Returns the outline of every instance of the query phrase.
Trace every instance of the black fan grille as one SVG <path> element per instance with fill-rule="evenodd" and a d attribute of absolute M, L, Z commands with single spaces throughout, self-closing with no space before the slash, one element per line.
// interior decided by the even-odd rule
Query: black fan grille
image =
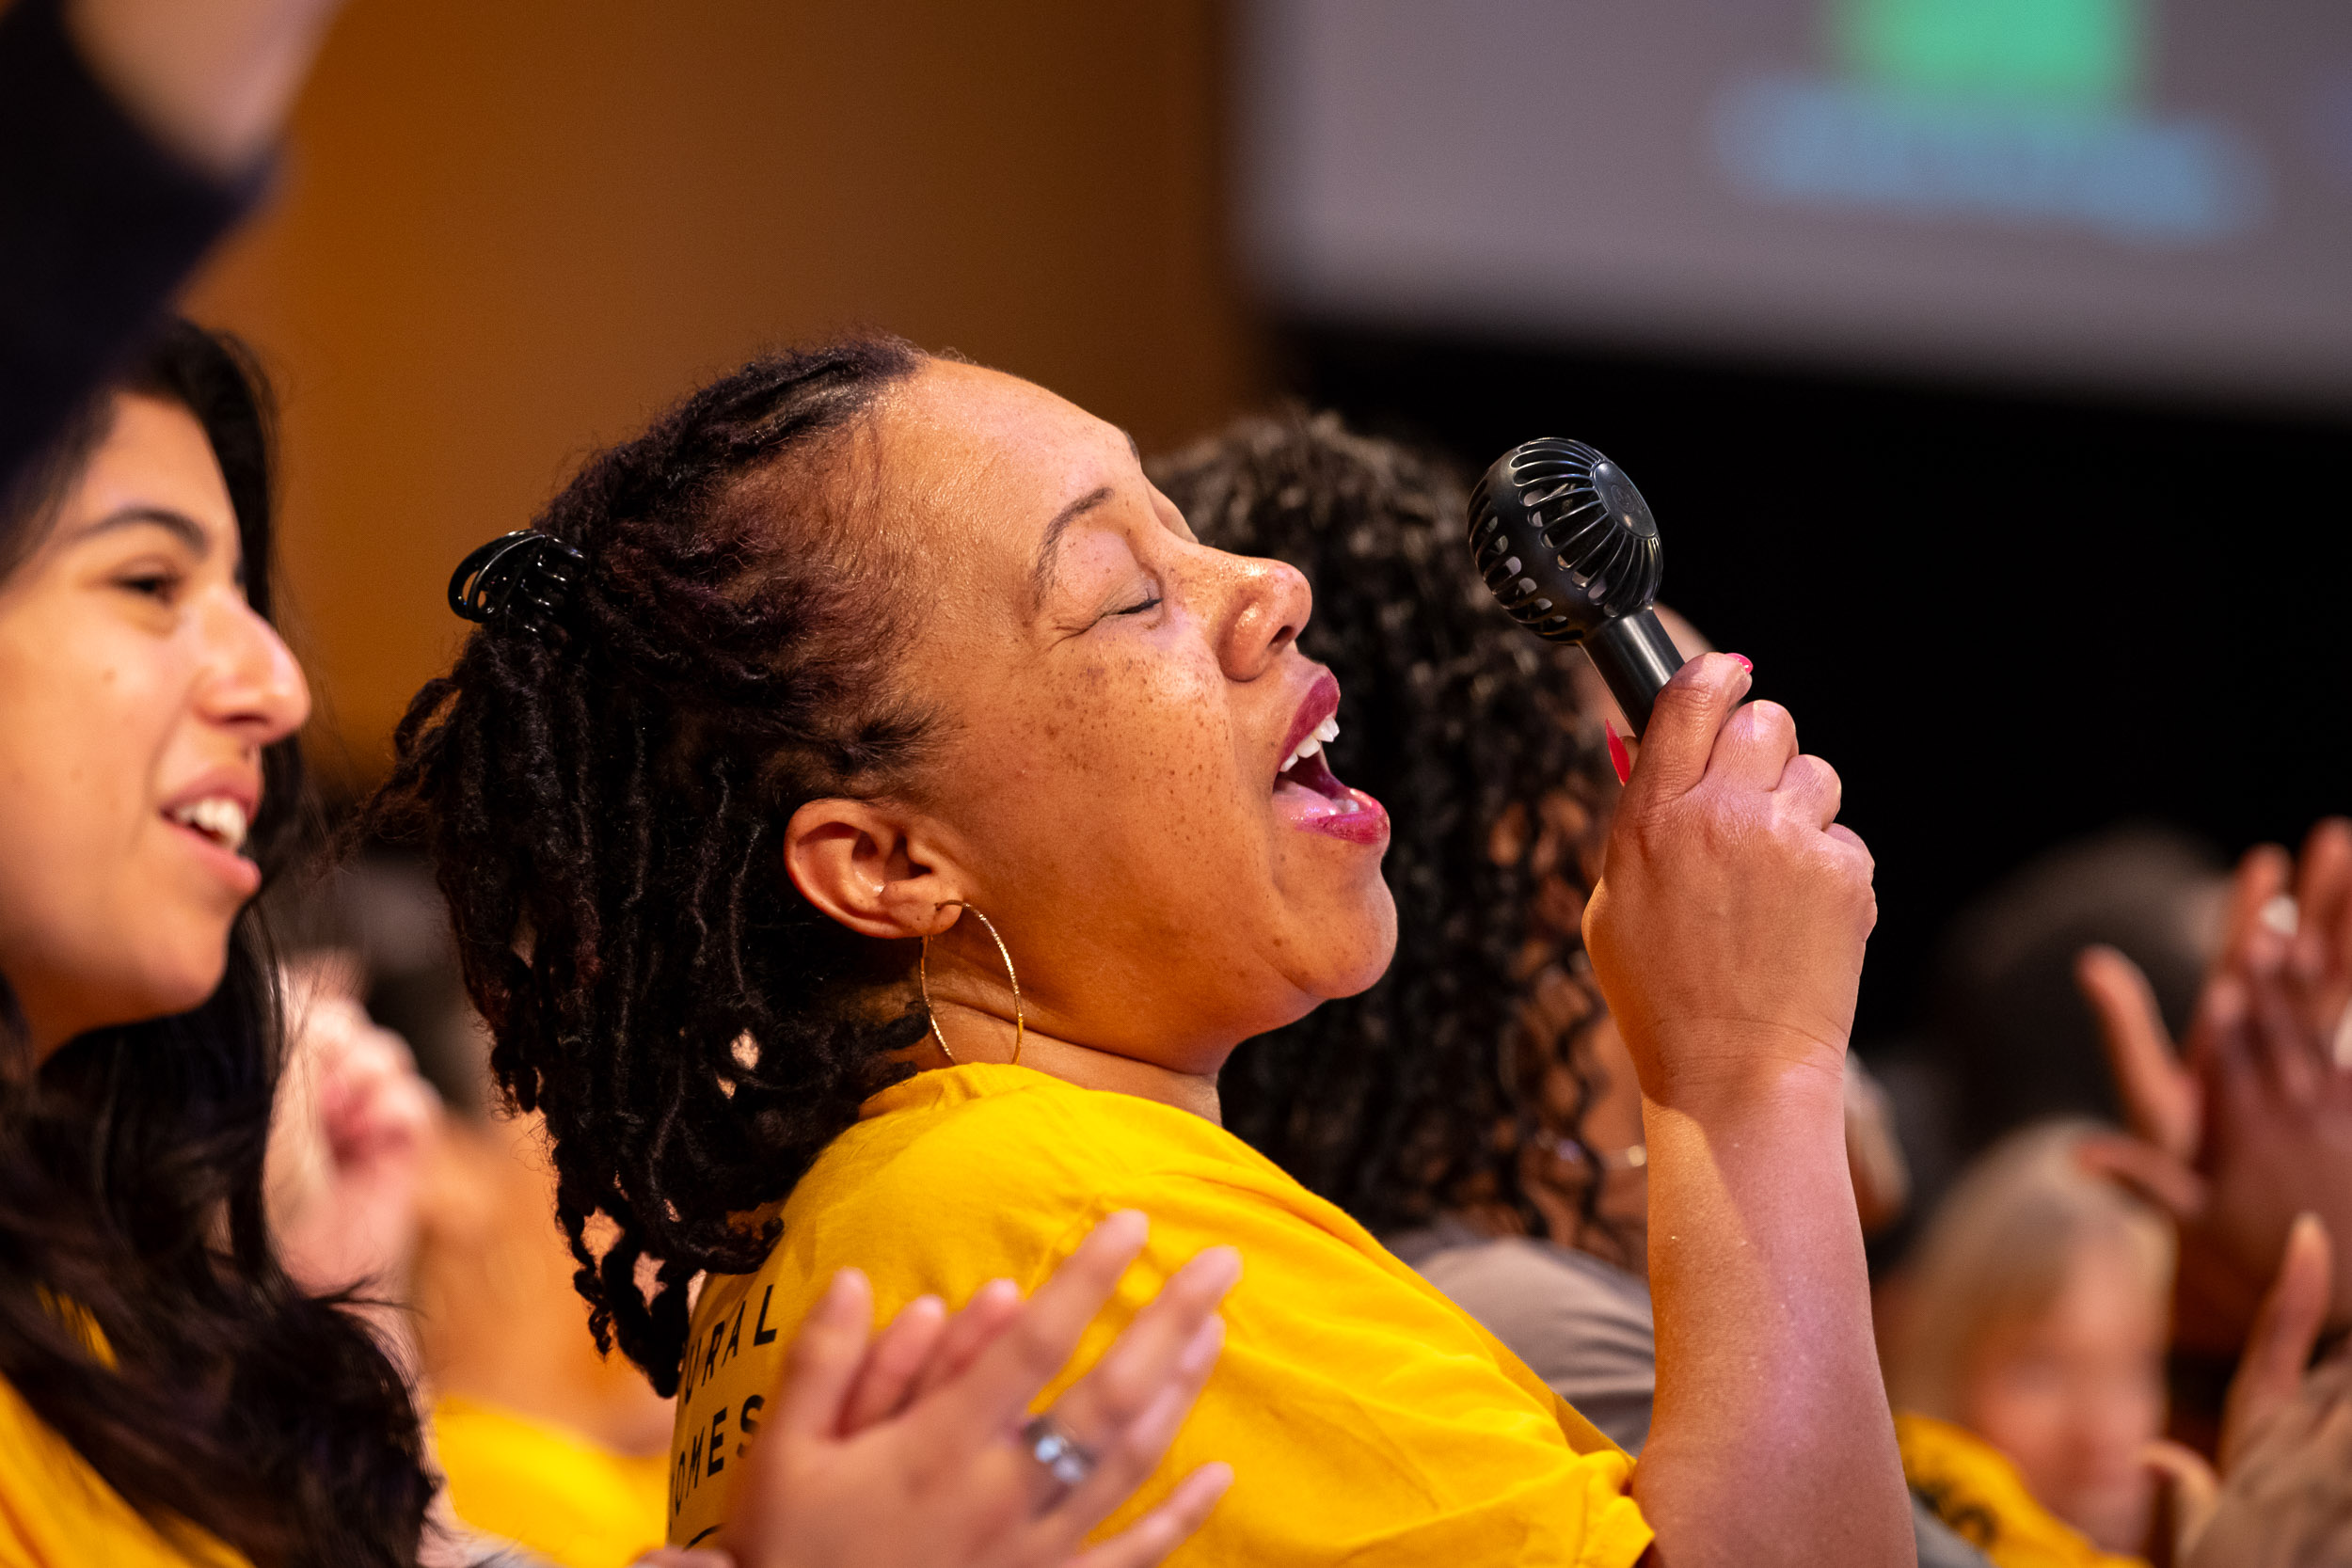
<path fill-rule="evenodd" d="M 1469 506 L 1468 540 L 1476 569 L 1502 607 L 1521 625 L 1549 641 L 1576 642 L 1608 620 L 1646 608 L 1654 600 L 1662 573 L 1661 542 L 1637 490 L 1600 452 L 1573 439 L 1545 438 L 1522 444 L 1498 460 L 1473 490 Z"/>

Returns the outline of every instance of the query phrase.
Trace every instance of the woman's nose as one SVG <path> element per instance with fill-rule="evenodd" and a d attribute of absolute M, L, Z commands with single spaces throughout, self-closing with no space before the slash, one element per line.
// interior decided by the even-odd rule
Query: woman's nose
<path fill-rule="evenodd" d="M 1257 558 L 1230 557 L 1233 572 L 1232 596 L 1221 640 L 1220 660 L 1229 678 L 1247 681 L 1262 673 L 1296 640 L 1311 615 L 1312 593 L 1302 572 L 1283 562 Z"/>
<path fill-rule="evenodd" d="M 293 734 L 308 719 L 311 701 L 302 668 L 273 626 L 236 595 L 207 622 L 206 636 L 211 644 L 210 677 L 200 697 L 207 719 L 240 731 L 250 744 L 263 747 Z"/>

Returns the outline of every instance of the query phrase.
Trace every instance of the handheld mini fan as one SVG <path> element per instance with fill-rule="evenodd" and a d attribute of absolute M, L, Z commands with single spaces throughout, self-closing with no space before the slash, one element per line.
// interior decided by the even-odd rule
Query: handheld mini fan
<path fill-rule="evenodd" d="M 1468 541 L 1474 565 L 1503 609 L 1519 624 L 1547 641 L 1581 646 L 1607 683 L 1637 735 L 1646 726 L 1656 696 L 1684 661 L 1652 610 L 1662 575 L 1662 552 L 1656 523 L 1645 500 L 1626 473 L 1595 449 L 1576 441 L 1549 436 L 1523 443 L 1498 458 L 1476 485 L 1468 507 Z"/>

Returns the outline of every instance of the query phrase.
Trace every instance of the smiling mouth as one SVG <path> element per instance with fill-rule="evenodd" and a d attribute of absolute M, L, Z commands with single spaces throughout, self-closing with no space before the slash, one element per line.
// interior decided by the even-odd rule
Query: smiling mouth
<path fill-rule="evenodd" d="M 249 829 L 249 820 L 244 806 L 233 799 L 209 796 L 166 812 L 167 819 L 194 832 L 231 853 L 241 854 L 245 848 Z"/>

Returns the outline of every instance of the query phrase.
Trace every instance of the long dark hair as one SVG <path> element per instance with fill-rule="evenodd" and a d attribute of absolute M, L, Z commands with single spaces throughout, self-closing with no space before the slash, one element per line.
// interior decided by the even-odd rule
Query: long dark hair
<path fill-rule="evenodd" d="M 1335 417 L 1293 409 L 1246 420 L 1150 470 L 1207 544 L 1286 561 L 1309 577 L 1316 603 L 1303 646 L 1333 668 L 1346 695 L 1333 768 L 1389 805 L 1393 833 L 1383 868 L 1398 904 L 1399 943 L 1391 968 L 1373 988 L 1241 1046 L 1220 1082 L 1225 1124 L 1375 1231 L 1391 1232 L 1464 1212 L 1495 1227 L 1543 1235 L 1548 1228 L 1525 1184 L 1531 1139 L 1563 1139 L 1597 1170 L 1581 1126 L 1596 1085 L 1576 1060 L 1575 1039 L 1601 1012 L 1578 930 L 1584 897 L 1597 876 L 1602 816 L 1614 796 L 1595 724 L 1573 709 L 1565 654 L 1531 640 L 1499 613 L 1468 567 L 1462 544 L 1464 489 L 1441 464 L 1398 445 L 1348 434 Z M 1597 1213 L 1598 1181 L 1585 1179 L 1569 1193 L 1588 1233 L 1557 1241 L 1606 1247 L 1614 1238 Z M 1573 1086 L 1568 1104 L 1555 1103 L 1558 1083 Z"/>
<path fill-rule="evenodd" d="M 16 1060 L 0 1076 L 0 1376 L 124 1498 L 167 1532 L 183 1521 L 201 1527 L 260 1564 L 413 1564 L 430 1496 L 416 1413 L 404 1379 L 368 1334 L 334 1303 L 307 1297 L 277 1259 L 262 1207 L 263 1161 L 281 1053 L 275 971 L 259 914 L 249 906 L 232 928 L 226 978 L 210 1000 L 183 1015 L 90 1031 L 67 1042 L 34 1070 L 10 1001 L 5 1031 Z M 224 474 L 241 534 L 250 604 L 271 614 L 270 426 L 263 381 L 234 342 L 172 322 L 114 390 L 146 393 L 184 406 L 201 422 Z M 37 546 L 47 501 L 76 472 L 110 424 L 110 391 L 13 491 L 0 524 L 0 563 L 12 566 Z M 265 801 L 251 840 L 266 875 L 280 869 L 295 840 L 304 800 L 299 756 L 291 739 L 265 755 Z"/>
<path fill-rule="evenodd" d="M 924 358 L 898 340 L 869 339 L 755 360 L 685 400 L 638 438 L 595 455 L 535 522 L 585 557 L 569 604 L 546 631 L 495 621 L 471 634 L 449 673 L 421 690 L 397 731 L 395 768 L 372 814 L 379 832 L 424 839 L 449 906 L 469 993 L 493 1031 L 492 1070 L 520 1108 L 545 1114 L 558 1179 L 558 1209 L 600 1345 L 615 1340 L 665 1395 L 676 1385 L 693 1275 L 756 1268 L 775 1234 L 739 1219 L 784 1197 L 869 1095 L 911 1070 L 887 1059 L 922 1037 L 924 1013 L 873 1003 L 891 990 L 859 940 L 808 906 L 783 873 L 781 829 L 804 800 L 889 789 L 919 760 L 934 720 L 892 692 L 887 641 L 905 600 L 858 464 L 832 461 L 867 427 L 860 415 Z"/>

